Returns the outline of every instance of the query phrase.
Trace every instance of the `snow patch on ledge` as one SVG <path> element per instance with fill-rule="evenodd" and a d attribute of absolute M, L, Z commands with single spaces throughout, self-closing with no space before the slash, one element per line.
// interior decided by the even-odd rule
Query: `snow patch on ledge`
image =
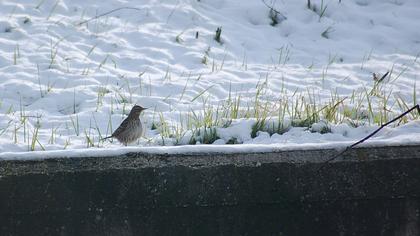
<path fill-rule="evenodd" d="M 243 153 L 263 153 L 287 151 L 302 150 L 331 149 L 335 149 L 340 152 L 342 150 L 353 143 L 347 142 L 340 142 L 338 143 L 325 143 L 287 144 L 250 144 L 228 145 L 195 145 L 173 146 L 134 147 L 112 148 L 107 149 L 103 148 L 93 149 L 95 148 L 85 149 L 61 150 L 45 151 L 23 152 L 6 152 L 0 153 L 0 161 L 13 160 L 40 160 L 56 158 L 76 158 L 99 157 L 113 157 L 123 155 L 129 153 L 162 154 L 170 154 L 187 155 L 196 154 L 200 155 L 220 153 L 222 154 Z M 359 147 L 401 146 L 420 145 L 420 142 L 408 142 L 403 143 L 396 141 L 389 140 L 385 141 L 373 141 L 360 144 Z"/>

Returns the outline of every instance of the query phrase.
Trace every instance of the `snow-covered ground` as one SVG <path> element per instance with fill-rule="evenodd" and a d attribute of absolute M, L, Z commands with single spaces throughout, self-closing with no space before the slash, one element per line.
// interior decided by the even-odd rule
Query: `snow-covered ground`
<path fill-rule="evenodd" d="M 220 145 L 229 142 L 244 143 L 233 148 L 216 146 L 217 150 L 277 150 L 282 148 L 347 145 L 362 138 L 377 127 L 377 117 L 391 118 L 399 114 L 405 106 L 414 106 L 420 77 L 420 0 L 312 0 L 309 9 L 306 1 L 172 0 L 130 1 L 56 0 L 2 0 L 0 6 L 0 152 L 17 152 L 33 150 L 45 150 L 80 149 L 92 146 L 114 151 L 122 146 L 116 142 L 100 141 L 119 125 L 135 103 L 149 108 L 141 117 L 147 129 L 146 137 L 132 146 L 153 146 L 191 143 L 199 127 L 190 128 L 210 111 L 230 111 L 229 101 L 236 101 L 243 112 L 237 119 L 215 128 L 216 144 Z M 291 127 L 291 110 L 302 98 L 320 108 L 329 103 L 337 103 L 336 124 L 323 121 L 303 127 Z M 420 119 L 411 119 L 396 128 L 387 127 L 368 142 L 381 144 L 420 143 Z M 251 136 L 252 128 L 261 116 L 250 110 L 267 111 L 268 124 L 275 124 L 280 110 L 278 104 L 287 104 L 289 110 L 280 119 L 286 128 L 278 133 L 260 131 Z M 210 150 L 209 146 L 201 145 L 193 148 L 145 148 L 152 151 Z M 357 119 L 338 118 L 351 108 Z M 375 85 L 373 73 L 379 78 L 389 70 L 388 77 Z M 221 39 L 218 43 L 214 38 L 217 27 L 221 27 Z M 196 137 L 193 142 L 199 143 L 200 139 Z"/>

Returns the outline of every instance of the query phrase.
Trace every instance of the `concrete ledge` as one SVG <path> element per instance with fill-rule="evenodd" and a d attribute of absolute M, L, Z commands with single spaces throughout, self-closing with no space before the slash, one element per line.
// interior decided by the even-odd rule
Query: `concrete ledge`
<path fill-rule="evenodd" d="M 320 165 L 333 154 L 335 150 L 314 150 L 240 154 L 210 154 L 202 153 L 183 155 L 161 155 L 142 153 L 131 153 L 117 157 L 62 158 L 33 161 L 0 161 L 0 235 L 420 235 L 420 146 L 396 146 L 390 147 L 360 148 L 353 150 L 318 172 Z"/>

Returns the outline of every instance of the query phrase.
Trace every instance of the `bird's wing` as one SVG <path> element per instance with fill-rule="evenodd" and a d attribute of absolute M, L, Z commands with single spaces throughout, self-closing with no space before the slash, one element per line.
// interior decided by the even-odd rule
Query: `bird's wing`
<path fill-rule="evenodd" d="M 126 129 L 128 125 L 129 121 L 128 116 L 120 125 L 112 134 L 112 137 L 116 137 L 117 136 L 126 130 Z"/>

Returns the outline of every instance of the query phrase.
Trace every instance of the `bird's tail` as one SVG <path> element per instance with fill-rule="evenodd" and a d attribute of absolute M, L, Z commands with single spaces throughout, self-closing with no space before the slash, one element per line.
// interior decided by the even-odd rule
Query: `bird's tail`
<path fill-rule="evenodd" d="M 112 136 L 108 136 L 101 139 L 101 141 L 103 141 L 107 139 L 114 137 L 111 135 Z"/>

